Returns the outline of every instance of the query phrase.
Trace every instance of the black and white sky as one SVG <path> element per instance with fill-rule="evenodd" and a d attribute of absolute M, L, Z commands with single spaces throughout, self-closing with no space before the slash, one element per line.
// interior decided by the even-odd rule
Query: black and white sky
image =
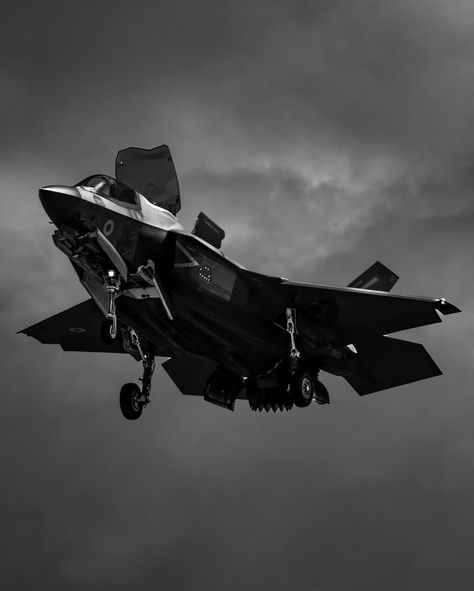
<path fill-rule="evenodd" d="M 2 540 L 0 583 L 2 589 L 108 589 L 340 591 L 350 589 L 471 590 L 474 537 L 473 261 L 474 257 L 474 5 L 471 0 L 324 0 L 73 2 L 27 2 L 8 5 L 0 23 L 1 128 L 0 175 L 2 379 L 0 508 Z M 180 180 L 183 206 L 180 219 L 188 228 L 202 209 L 226 230 L 225 253 L 249 268 L 298 280 L 345 285 L 377 259 L 400 275 L 398 293 L 446 297 L 464 311 L 443 323 L 402 335 L 425 344 L 444 372 L 444 376 L 360 399 L 343 380 L 327 377 L 333 404 L 280 415 L 256 415 L 242 402 L 233 414 L 194 398 L 184 398 L 161 369 L 155 373 L 153 402 L 138 423 L 126 423 L 118 409 L 117 394 L 122 384 L 140 376 L 140 366 L 130 358 L 65 352 L 13 333 L 86 298 L 67 260 L 51 243 L 52 230 L 36 196 L 38 187 L 48 184 L 72 184 L 95 172 L 113 173 L 116 151 L 132 145 L 150 148 L 165 142 L 171 147 Z"/>

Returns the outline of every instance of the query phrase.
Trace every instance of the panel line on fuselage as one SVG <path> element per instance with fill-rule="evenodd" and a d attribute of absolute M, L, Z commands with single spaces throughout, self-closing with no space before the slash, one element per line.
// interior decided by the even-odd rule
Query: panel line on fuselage
<path fill-rule="evenodd" d="M 162 208 L 149 203 L 143 196 L 139 195 L 140 203 L 140 208 L 133 207 L 129 207 L 122 205 L 96 194 L 92 191 L 78 186 L 77 188 L 83 200 L 135 220 L 166 231 L 172 231 L 180 233 L 186 231 L 173 214 Z M 98 196 L 100 199 L 101 203 L 96 202 Z"/>

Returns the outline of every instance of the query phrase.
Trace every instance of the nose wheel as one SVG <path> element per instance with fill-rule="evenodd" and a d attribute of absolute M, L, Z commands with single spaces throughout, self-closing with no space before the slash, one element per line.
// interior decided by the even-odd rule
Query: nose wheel
<path fill-rule="evenodd" d="M 120 407 L 124 417 L 129 420 L 136 420 L 141 416 L 145 402 L 143 395 L 138 385 L 134 383 L 127 383 L 122 386 L 120 393 Z"/>
<path fill-rule="evenodd" d="M 109 319 L 110 318 L 105 318 L 102 322 L 100 328 L 100 332 L 101 338 L 103 343 L 108 346 L 112 346 L 116 344 L 116 338 L 111 336 L 112 332 L 114 332 L 113 325 L 113 320 Z M 115 333 L 116 335 L 116 328 Z"/>
<path fill-rule="evenodd" d="M 120 406 L 123 416 L 129 420 L 137 420 L 141 415 L 144 407 L 150 403 L 151 387 L 151 383 L 155 365 L 155 359 L 152 353 L 144 351 L 137 334 L 133 329 L 129 329 L 131 340 L 139 352 L 143 365 L 143 376 L 139 379 L 142 383 L 142 389 L 136 383 L 127 383 L 121 388 L 120 395 Z"/>

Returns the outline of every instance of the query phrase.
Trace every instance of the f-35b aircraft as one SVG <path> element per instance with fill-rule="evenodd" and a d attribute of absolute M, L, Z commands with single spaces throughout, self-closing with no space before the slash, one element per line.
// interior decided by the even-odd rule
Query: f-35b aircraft
<path fill-rule="evenodd" d="M 163 367 L 183 394 L 201 396 L 207 401 L 232 410 L 237 399 L 247 399 L 252 410 L 282 410 L 330 402 L 326 387 L 317 379 L 321 370 L 344 378 L 360 396 L 434 376 L 442 373 L 422 345 L 384 335 L 441 321 L 440 316 L 460 311 L 443 298 L 418 298 L 387 294 L 399 277 L 377 262 L 345 288 L 295 282 L 252 272 L 225 257 L 220 250 L 225 232 L 201 212 L 191 233 L 183 228 L 175 216 L 180 209 L 180 192 L 174 165 L 167 145 L 152 149 L 128 148 L 117 153 L 115 178 L 102 174 L 92 175 L 73 186 L 45 186 L 38 191 L 42 205 L 57 228 L 52 236 L 55 244 L 69 258 L 90 299 L 22 331 L 44 343 L 60 344 L 65 351 L 128 353 L 143 364 L 142 386 L 127 382 L 120 391 L 120 406 L 126 419 L 137 419 L 150 400 L 151 381 L 156 357 L 166 357 Z"/>

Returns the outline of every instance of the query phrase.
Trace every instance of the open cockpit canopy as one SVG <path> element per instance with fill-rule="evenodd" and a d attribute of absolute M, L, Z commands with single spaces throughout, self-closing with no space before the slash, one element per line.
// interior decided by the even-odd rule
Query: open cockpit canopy
<path fill-rule="evenodd" d="M 76 185 L 92 192 L 104 198 L 129 206 L 131 205 L 136 206 L 140 205 L 139 199 L 136 191 L 110 176 L 101 174 L 90 176 L 78 183 Z"/>
<path fill-rule="evenodd" d="M 163 208 L 176 215 L 181 207 L 179 186 L 176 173 L 169 149 L 166 144 L 150 150 L 131 147 L 118 152 L 116 160 L 116 178 L 101 174 L 92 175 L 75 185 L 81 187 L 107 199 L 131 206 L 140 207 L 139 194 L 146 198 L 152 204 Z"/>

